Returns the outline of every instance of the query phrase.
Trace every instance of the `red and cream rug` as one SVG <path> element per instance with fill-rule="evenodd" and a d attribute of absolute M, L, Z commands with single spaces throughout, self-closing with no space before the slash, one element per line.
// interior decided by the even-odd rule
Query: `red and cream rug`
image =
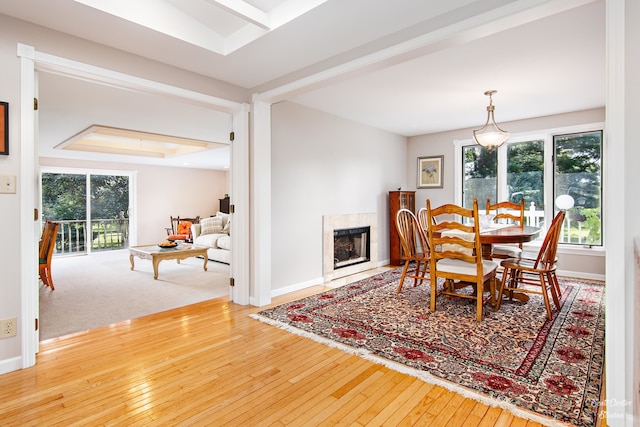
<path fill-rule="evenodd" d="M 487 307 L 483 322 L 476 322 L 474 301 L 440 296 L 436 313 L 429 312 L 429 282 L 414 288 L 409 280 L 401 293 L 396 293 L 401 269 L 395 269 L 336 289 L 262 311 L 252 317 L 296 333 L 359 355 L 493 406 L 500 406 L 522 417 L 548 425 L 572 424 L 580 427 L 595 426 L 598 416 L 604 357 L 604 283 L 561 278 L 561 310 L 548 322 L 541 295 L 532 295 L 528 303 L 504 301 L 499 312 Z"/>

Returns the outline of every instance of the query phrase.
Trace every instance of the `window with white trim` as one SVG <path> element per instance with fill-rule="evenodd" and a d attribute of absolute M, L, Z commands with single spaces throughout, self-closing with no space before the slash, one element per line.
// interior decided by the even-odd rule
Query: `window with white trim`
<path fill-rule="evenodd" d="M 559 210 L 554 201 L 561 195 L 570 195 L 574 205 L 568 210 L 562 230 L 560 243 L 587 246 L 602 246 L 602 152 L 603 136 L 602 125 L 569 128 L 532 134 L 512 136 L 507 143 L 496 149 L 489 150 L 476 144 L 472 140 L 456 141 L 456 203 L 470 208 L 474 197 L 478 199 L 479 209 L 484 210 L 488 198 L 493 202 L 507 200 L 518 203 L 525 199 L 525 215 L 527 224 L 545 227 Z"/>

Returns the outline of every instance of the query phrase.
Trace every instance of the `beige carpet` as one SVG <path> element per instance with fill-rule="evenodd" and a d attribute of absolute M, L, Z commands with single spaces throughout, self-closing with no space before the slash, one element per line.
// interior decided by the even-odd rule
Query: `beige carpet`
<path fill-rule="evenodd" d="M 54 258 L 52 265 L 52 274 L 55 287 L 54 291 L 40 284 L 40 341 L 94 328 L 214 298 L 228 296 L 230 269 L 228 265 L 212 261 L 208 261 L 206 273 L 202 268 L 203 260 L 198 258 L 190 258 L 180 261 L 168 260 L 160 262 L 158 280 L 154 280 L 151 261 L 135 258 L 135 270 L 131 271 L 128 250 L 95 253 L 88 256 L 77 256 Z"/>

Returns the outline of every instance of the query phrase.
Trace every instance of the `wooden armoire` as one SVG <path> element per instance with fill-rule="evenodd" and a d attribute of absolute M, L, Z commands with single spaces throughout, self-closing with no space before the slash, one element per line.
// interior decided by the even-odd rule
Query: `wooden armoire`
<path fill-rule="evenodd" d="M 411 212 L 415 214 L 415 191 L 389 191 L 389 220 L 390 242 L 390 265 L 402 265 L 402 247 L 395 223 L 397 211 L 403 208 L 411 210 Z"/>

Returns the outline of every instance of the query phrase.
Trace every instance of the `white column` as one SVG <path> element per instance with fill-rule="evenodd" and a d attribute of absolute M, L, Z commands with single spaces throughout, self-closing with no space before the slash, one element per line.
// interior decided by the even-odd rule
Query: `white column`
<path fill-rule="evenodd" d="M 251 273 L 252 293 L 252 304 L 258 306 L 266 305 L 271 303 L 271 284 L 272 272 L 271 265 L 272 261 L 271 252 L 272 233 L 271 226 L 271 103 L 262 101 L 254 94 L 252 109 L 253 129 L 253 137 L 251 155 L 251 186 L 252 190 L 251 197 L 253 209 L 251 225 L 253 241 L 251 259 L 253 268 Z"/>

